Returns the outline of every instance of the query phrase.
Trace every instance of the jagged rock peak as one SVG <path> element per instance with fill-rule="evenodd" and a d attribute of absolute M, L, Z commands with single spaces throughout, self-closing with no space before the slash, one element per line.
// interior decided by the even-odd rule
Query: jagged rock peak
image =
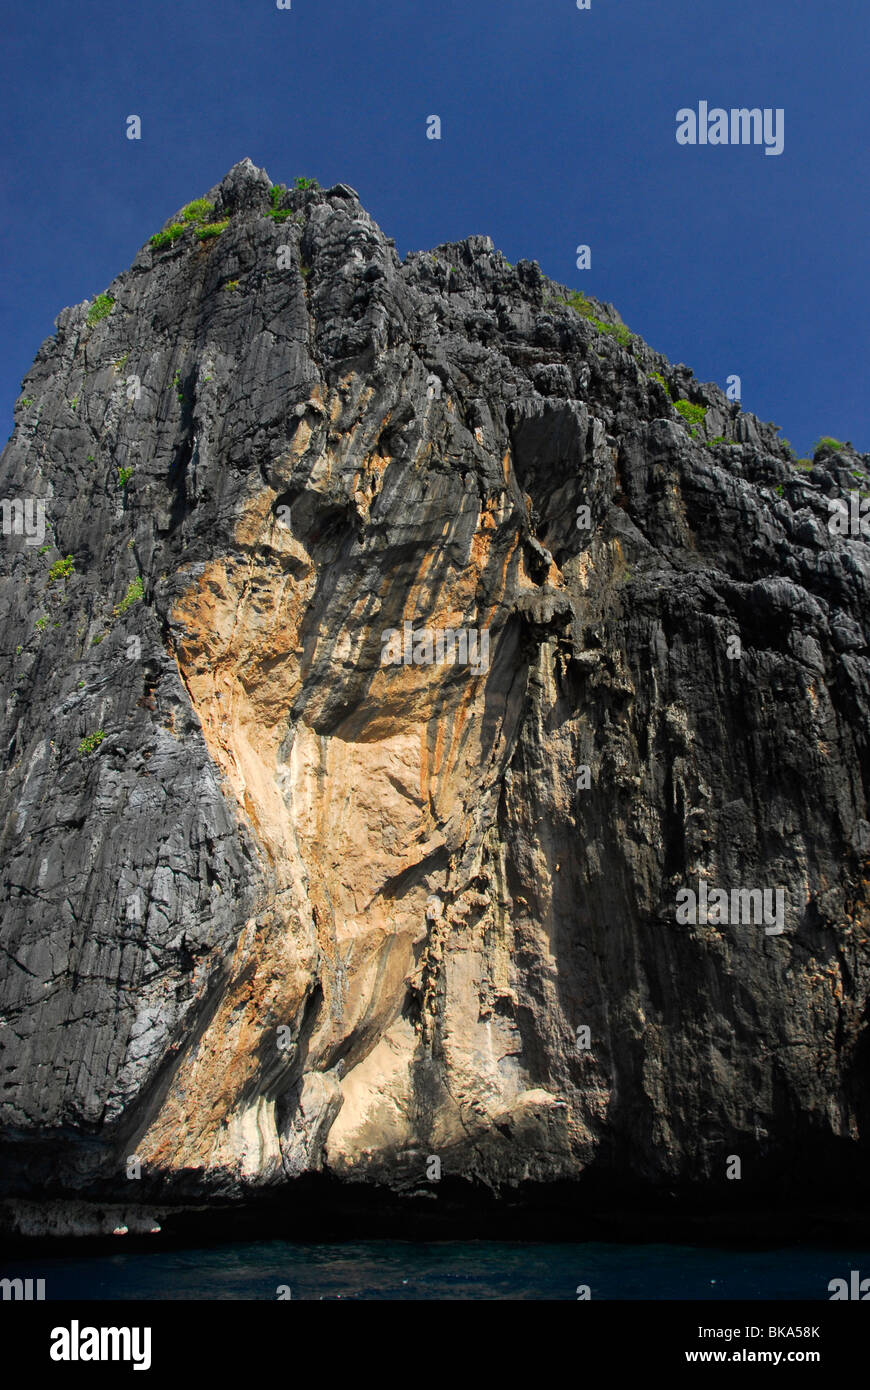
<path fill-rule="evenodd" d="M 581 1216 L 610 1194 L 674 1193 L 715 1204 L 730 1155 L 742 1155 L 746 1197 L 857 1183 L 867 1156 L 870 548 L 862 520 L 870 457 L 830 439 L 802 462 L 767 424 L 633 335 L 612 307 L 548 279 L 533 260 L 511 266 L 485 235 L 400 257 L 349 187 L 279 186 L 247 158 L 147 237 L 132 266 L 89 302 L 63 311 L 25 379 L 1 465 L 4 530 L 0 543 L 0 830 L 2 927 L 0 1154 L 8 1221 L 49 1229 L 99 1229 L 100 1211 L 244 1196 L 315 1174 L 396 1192 L 559 1191 Z"/>

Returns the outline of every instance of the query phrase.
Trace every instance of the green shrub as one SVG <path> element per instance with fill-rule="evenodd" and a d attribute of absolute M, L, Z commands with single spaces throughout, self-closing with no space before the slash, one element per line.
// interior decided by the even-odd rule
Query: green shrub
<path fill-rule="evenodd" d="M 112 309 L 115 302 L 113 297 L 107 294 L 99 294 L 95 298 L 88 311 L 87 320 L 89 324 L 93 324 L 108 316 Z"/>
<path fill-rule="evenodd" d="M 123 467 L 119 465 L 118 470 L 119 477 L 118 481 L 121 488 L 125 488 L 133 472 L 133 467 Z"/>
<path fill-rule="evenodd" d="M 22 408 L 27 408 L 34 403 L 35 398 L 29 397 L 25 397 L 21 399 L 20 404 Z"/>
<path fill-rule="evenodd" d="M 107 634 L 106 633 L 102 633 L 95 636 L 92 640 L 92 646 L 100 645 L 105 638 Z"/>
<path fill-rule="evenodd" d="M 294 182 L 294 188 L 297 190 L 318 189 L 319 185 L 316 179 L 301 177 L 297 177 Z"/>
<path fill-rule="evenodd" d="M 38 631 L 43 631 L 47 625 L 48 621 L 47 616 L 43 615 L 36 621 L 35 626 Z"/>
<path fill-rule="evenodd" d="M 191 201 L 183 210 L 182 215 L 182 220 L 186 222 L 191 222 L 202 221 L 214 212 L 214 204 L 203 198 Z"/>
<path fill-rule="evenodd" d="M 226 283 L 223 289 L 232 291 L 237 289 L 239 283 L 238 279 L 226 281 Z"/>
<path fill-rule="evenodd" d="M 566 302 L 578 313 L 586 317 L 592 317 L 592 307 L 585 294 L 579 291 L 575 291 L 570 293 Z"/>
<path fill-rule="evenodd" d="M 617 325 L 608 323 L 596 317 L 592 311 L 592 305 L 585 295 L 579 291 L 570 292 L 567 300 L 556 298 L 555 302 L 566 304 L 593 325 L 597 331 L 616 338 L 622 347 L 628 346 L 634 336 L 624 324 Z"/>
<path fill-rule="evenodd" d="M 270 189 L 270 196 L 271 208 L 267 211 L 267 215 L 277 222 L 282 222 L 292 216 L 292 209 L 280 209 L 278 206 L 286 190 L 282 185 L 273 185 Z"/>
<path fill-rule="evenodd" d="M 634 336 L 625 325 L 615 325 L 600 320 L 590 315 L 589 320 L 600 332 L 616 338 L 620 345 L 624 347 L 628 346 Z"/>
<path fill-rule="evenodd" d="M 803 457 L 794 459 L 794 465 L 802 471 L 808 472 L 813 469 L 814 465 L 811 459 L 801 458 Z"/>
<path fill-rule="evenodd" d="M 181 385 L 180 372 L 176 371 L 173 378 L 173 383 L 179 403 L 183 404 L 185 400 L 184 392 Z"/>
<path fill-rule="evenodd" d="M 171 225 L 169 228 L 154 235 L 150 238 L 150 245 L 158 249 L 175 242 L 184 233 L 185 229 L 184 225 L 176 223 Z"/>
<path fill-rule="evenodd" d="M 817 440 L 813 446 L 814 455 L 823 450 L 827 450 L 839 452 L 845 447 L 844 443 L 832 437 L 826 436 L 822 436 Z"/>
<path fill-rule="evenodd" d="M 113 610 L 115 616 L 123 615 L 133 603 L 142 599 L 144 591 L 143 579 L 138 575 L 129 585 L 125 597 Z"/>
<path fill-rule="evenodd" d="M 694 427 L 703 424 L 707 411 L 707 407 L 694 404 L 685 399 L 680 399 L 674 402 L 674 407 L 693 429 L 694 438 Z"/>
<path fill-rule="evenodd" d="M 102 730 L 98 730 L 82 739 L 78 747 L 78 751 L 79 755 L 87 755 L 96 750 L 104 740 L 106 736 Z"/>
<path fill-rule="evenodd" d="M 54 562 L 50 568 L 48 578 L 49 582 L 54 582 L 61 579 L 65 581 L 69 578 L 74 571 L 74 558 L 71 554 Z"/>
<path fill-rule="evenodd" d="M 656 380 L 665 390 L 669 397 L 670 395 L 670 390 L 667 382 L 661 372 L 657 371 L 653 371 L 650 375 L 651 379 Z"/>
<path fill-rule="evenodd" d="M 218 236 L 224 231 L 229 224 L 229 219 L 205 225 L 196 229 L 196 236 L 201 242 Z"/>

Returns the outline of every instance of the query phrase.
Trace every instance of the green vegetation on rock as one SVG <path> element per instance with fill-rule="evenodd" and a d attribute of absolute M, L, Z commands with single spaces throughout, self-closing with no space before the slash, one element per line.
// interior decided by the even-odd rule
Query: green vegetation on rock
<path fill-rule="evenodd" d="M 123 615 L 133 603 L 142 599 L 144 591 L 144 585 L 141 576 L 137 576 L 129 585 L 124 598 L 113 610 L 115 616 Z"/>
<path fill-rule="evenodd" d="M 196 228 L 196 236 L 201 242 L 218 236 L 224 231 L 229 224 L 229 218 L 220 222 L 212 223 Z"/>
<path fill-rule="evenodd" d="M 79 755 L 88 755 L 98 748 L 106 736 L 102 730 L 98 730 L 82 739 L 78 747 L 78 751 Z"/>
<path fill-rule="evenodd" d="M 185 207 L 182 213 L 182 219 L 186 222 L 194 222 L 203 221 L 214 212 L 214 204 L 203 198 L 194 200 Z"/>
<path fill-rule="evenodd" d="M 280 223 L 292 216 L 292 209 L 280 209 L 278 206 L 286 190 L 282 185 L 273 185 L 270 189 L 270 197 L 271 207 L 268 211 L 268 215 L 275 221 Z"/>
<path fill-rule="evenodd" d="M 48 578 L 50 583 L 62 579 L 66 582 L 74 571 L 74 558 L 71 554 L 54 562 L 50 568 Z"/>
<path fill-rule="evenodd" d="M 623 347 L 627 347 L 634 336 L 625 324 L 610 324 L 596 317 L 592 311 L 592 305 L 585 295 L 578 290 L 570 293 L 567 299 L 556 298 L 556 302 L 566 304 L 593 325 L 599 332 L 615 338 Z"/>
<path fill-rule="evenodd" d="M 95 298 L 88 311 L 87 320 L 89 324 L 93 324 L 108 316 L 114 305 L 115 301 L 113 297 L 107 294 L 98 294 Z"/>
<path fill-rule="evenodd" d="M 183 208 L 180 214 L 180 220 L 150 237 L 149 244 L 156 249 L 170 245 L 180 238 L 187 230 L 193 230 L 198 240 L 203 241 L 216 237 L 228 226 L 229 218 L 215 221 L 215 204 L 203 197 L 192 201 Z"/>
<path fill-rule="evenodd" d="M 168 228 L 153 235 L 150 239 L 150 245 L 157 249 L 161 248 L 172 243 L 182 236 L 186 229 L 183 224 L 175 223 Z"/>
<path fill-rule="evenodd" d="M 690 426 L 694 427 L 703 424 L 707 411 L 707 407 L 702 405 L 696 405 L 683 398 L 674 402 L 674 407 L 686 421 Z"/>

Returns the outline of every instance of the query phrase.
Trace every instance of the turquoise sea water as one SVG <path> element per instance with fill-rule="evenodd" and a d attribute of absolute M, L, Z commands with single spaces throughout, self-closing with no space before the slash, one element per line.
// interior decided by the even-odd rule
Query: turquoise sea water
<path fill-rule="evenodd" d="M 828 1282 L 856 1270 L 870 1278 L 870 1250 L 795 1247 L 760 1250 L 723 1249 L 657 1244 L 552 1244 L 451 1241 L 434 1243 L 364 1240 L 341 1244 L 295 1243 L 277 1240 L 161 1250 L 3 1259 L 2 1276 L 46 1279 L 46 1299 L 126 1300 L 139 1299 L 277 1300 L 279 1285 L 289 1289 L 292 1299 L 457 1300 L 575 1300 L 578 1285 L 588 1285 L 593 1299 L 829 1300 Z"/>

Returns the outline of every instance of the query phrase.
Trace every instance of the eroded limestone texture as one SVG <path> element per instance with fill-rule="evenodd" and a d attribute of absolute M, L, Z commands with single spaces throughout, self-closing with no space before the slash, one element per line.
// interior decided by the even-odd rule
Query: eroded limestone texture
<path fill-rule="evenodd" d="M 743 1155 L 749 1181 L 848 1171 L 868 1145 L 868 541 L 829 534 L 827 499 L 867 485 L 870 456 L 822 450 L 811 473 L 794 468 L 775 431 L 627 334 L 609 305 L 578 305 L 528 261 L 512 269 L 485 236 L 400 258 L 348 187 L 285 193 L 273 208 L 268 175 L 244 160 L 208 195 L 226 230 L 144 249 L 110 287 L 111 312 L 65 309 L 25 381 L 2 466 L 2 496 L 45 499 L 49 550 L 2 537 L 2 1100 L 4 1192 L 33 1200 L 43 1193 L 135 1200 L 126 1162 L 136 1154 L 149 1197 L 243 1192 L 317 1171 L 403 1190 L 426 1183 L 427 1166 L 496 1188 L 609 1173 L 631 1183 L 720 1190 L 729 1154 Z M 785 888 L 786 932 L 722 923 L 676 925 L 676 892 L 703 879 L 722 888 Z M 489 633 L 487 666 L 382 663 L 383 633 L 406 624 Z M 694 432 L 672 403 L 680 398 L 707 409 Z M 49 568 L 71 554 L 68 578 Z"/>

